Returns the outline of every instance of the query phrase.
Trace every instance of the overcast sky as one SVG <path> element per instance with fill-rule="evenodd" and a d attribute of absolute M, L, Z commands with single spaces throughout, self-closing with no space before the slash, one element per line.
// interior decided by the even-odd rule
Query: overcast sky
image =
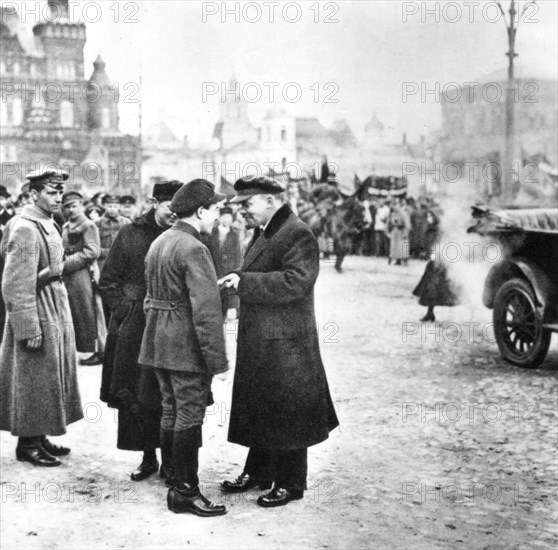
<path fill-rule="evenodd" d="M 262 6 L 260 21 L 252 23 L 245 19 L 258 19 L 258 9 L 245 3 L 227 2 L 229 10 L 239 5 L 240 22 L 236 22 L 234 13 L 228 14 L 223 22 L 223 2 L 206 2 L 171 0 L 119 2 L 118 23 L 115 1 L 105 0 L 97 4 L 102 9 L 81 14 L 86 21 L 101 16 L 99 22 L 87 23 L 86 76 L 90 74 L 93 60 L 100 53 L 106 62 L 109 76 L 122 85 L 138 82 L 140 70 L 143 76 L 142 96 L 145 129 L 162 118 L 181 137 L 187 133 L 194 143 L 209 138 L 219 112 L 220 93 L 202 101 L 202 87 L 220 86 L 235 74 L 241 86 L 255 81 L 266 98 L 269 92 L 263 82 L 276 82 L 276 103 L 284 90 L 293 98 L 297 87 L 284 88 L 288 82 L 297 82 L 302 93 L 300 100 L 285 105 L 296 116 L 318 116 L 325 125 L 338 118 L 346 118 L 358 135 L 373 112 L 399 136 L 404 130 L 414 139 L 425 129 L 435 130 L 440 124 L 440 107 L 431 94 L 422 103 L 420 91 L 402 101 L 404 82 L 409 90 L 473 81 L 496 70 L 506 70 L 507 34 L 494 2 L 427 2 L 426 7 L 439 13 L 424 13 L 423 2 L 377 1 L 295 2 L 285 11 L 285 1 L 275 7 L 275 22 L 270 22 L 270 7 Z M 529 8 L 520 22 L 516 46 L 519 56 L 516 61 L 528 74 L 557 76 L 557 1 L 541 0 L 536 9 Z M 121 129 L 137 133 L 137 104 L 128 103 L 121 106 Z M 263 99 L 251 105 L 252 120 L 257 124 L 270 105 Z M 121 97 L 134 96 L 134 85 L 129 85 Z M 338 103 L 324 103 L 325 96 L 331 92 Z M 253 85 L 247 92 L 254 94 L 259 90 Z M 503 0 L 504 9 L 508 8 L 510 0 Z M 520 10 L 527 4 L 519 1 Z"/>

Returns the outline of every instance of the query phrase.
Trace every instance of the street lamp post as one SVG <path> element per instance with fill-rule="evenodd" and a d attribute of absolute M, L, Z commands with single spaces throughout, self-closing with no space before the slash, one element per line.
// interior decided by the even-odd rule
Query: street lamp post
<path fill-rule="evenodd" d="M 503 20 L 506 25 L 508 36 L 508 52 L 505 54 L 508 58 L 508 77 L 506 95 L 504 164 L 502 168 L 502 174 L 503 178 L 501 194 L 501 199 L 504 204 L 512 202 L 514 195 L 515 177 L 519 178 L 519 163 L 516 172 L 515 167 L 516 159 L 515 112 L 515 99 L 514 90 L 515 86 L 514 67 L 514 58 L 518 56 L 515 50 L 515 40 L 517 31 L 516 22 L 516 0 L 510 0 L 509 17 L 509 24 L 506 22 L 505 13 L 500 2 L 496 2 L 503 16 Z M 525 5 L 521 13 L 522 16 L 528 6 L 536 3 L 536 0 L 532 0 Z"/>

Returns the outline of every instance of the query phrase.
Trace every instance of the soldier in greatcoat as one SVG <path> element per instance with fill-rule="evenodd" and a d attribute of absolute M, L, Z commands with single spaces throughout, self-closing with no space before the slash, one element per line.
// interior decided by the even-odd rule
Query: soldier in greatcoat
<path fill-rule="evenodd" d="M 83 418 L 76 373 L 76 352 L 68 296 L 61 278 L 63 267 L 63 249 L 60 229 L 53 219 L 53 212 L 59 210 L 68 173 L 60 170 L 47 170 L 29 175 L 31 193 L 35 205 L 26 205 L 10 230 L 6 253 L 2 289 L 7 311 L 6 329 L 0 351 L 0 429 L 8 431 L 19 438 L 16 450 L 16 459 L 40 466 L 59 466 L 62 462 L 56 457 L 69 454 L 70 448 L 55 445 L 46 437 L 66 434 L 66 425 Z"/>
<path fill-rule="evenodd" d="M 221 485 L 226 492 L 242 492 L 258 485 L 263 488 L 273 486 L 270 492 L 259 497 L 257 503 L 264 507 L 275 507 L 303 497 L 307 475 L 307 448 L 328 439 L 328 433 L 338 425 L 321 358 L 314 309 L 314 288 L 319 272 L 319 246 L 310 228 L 299 219 L 283 201 L 283 189 L 274 179 L 250 176 L 236 181 L 235 189 L 239 195 L 231 200 L 240 202 L 247 226 L 255 229 L 253 239 L 247 248 L 241 269 L 220 279 L 219 284 L 237 289 L 240 301 L 237 354 L 228 440 L 250 448 L 243 472 L 235 481 L 226 481 Z"/>
<path fill-rule="evenodd" d="M 227 372 L 228 365 L 226 357 L 220 299 L 215 269 L 209 250 L 200 240 L 200 233 L 210 233 L 218 214 L 218 203 L 226 197 L 215 192 L 214 186 L 205 180 L 198 179 L 186 184 L 175 194 L 170 206 L 178 219 L 173 226 L 154 241 L 146 257 L 147 296 L 145 301 L 146 323 L 139 360 L 140 364 L 155 368 L 162 396 L 161 438 L 172 440 L 175 480 L 167 495 L 168 508 L 176 513 L 190 512 L 205 517 L 226 514 L 226 507 L 211 502 L 200 492 L 198 474 L 198 456 L 206 407 L 210 397 L 212 376 Z"/>
<path fill-rule="evenodd" d="M 63 209 L 68 221 L 64 224 L 62 232 L 65 255 L 63 277 L 68 292 L 75 332 L 76 346 L 78 352 L 87 353 L 93 353 L 90 357 L 79 362 L 82 365 L 96 365 L 101 363 L 103 355 L 106 336 L 106 327 L 100 294 L 97 289 L 99 274 L 97 260 L 100 254 L 100 241 L 98 227 L 84 215 L 83 196 L 78 191 L 69 191 L 64 194 L 63 201 Z"/>
<path fill-rule="evenodd" d="M 96 223 L 99 230 L 101 250 L 98 260 L 99 271 L 102 271 L 105 262 L 109 252 L 121 228 L 130 223 L 130 219 L 119 214 L 120 202 L 119 196 L 108 194 L 103 197 L 102 202 L 104 210 L 104 214 Z"/>
<path fill-rule="evenodd" d="M 172 476 L 172 440 L 165 432 L 160 442 L 161 398 L 158 381 L 152 369 L 138 367 L 138 360 L 145 323 L 143 304 L 146 293 L 145 270 L 144 261 L 150 246 L 155 239 L 171 226 L 176 219 L 169 208 L 170 202 L 183 183 L 176 181 L 155 184 L 153 190 L 153 204 L 150 210 L 130 224 L 125 225 L 118 234 L 110 250 L 102 271 L 99 284 L 104 302 L 111 311 L 103 368 L 101 400 L 118 409 L 118 431 L 117 448 L 125 450 L 143 451 L 142 464 L 130 475 L 133 481 L 143 480 L 159 470 L 156 454 L 156 448 L 161 446 L 161 477 L 168 479 Z"/>

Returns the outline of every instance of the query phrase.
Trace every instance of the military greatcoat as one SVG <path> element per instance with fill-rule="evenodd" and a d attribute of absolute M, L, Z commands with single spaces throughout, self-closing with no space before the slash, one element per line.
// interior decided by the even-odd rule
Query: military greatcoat
<path fill-rule="evenodd" d="M 63 435 L 67 425 L 83 418 L 76 372 L 76 353 L 71 316 L 66 289 L 59 279 L 48 281 L 50 277 L 59 276 L 62 270 L 63 253 L 62 240 L 58 228 L 50 217 L 35 206 L 27 205 L 11 229 L 6 253 L 2 289 L 7 311 L 4 339 L 0 348 L 0 428 L 20 437 L 43 435 Z M 41 334 L 43 338 L 40 349 L 31 350 L 26 347 L 25 340 Z"/>
<path fill-rule="evenodd" d="M 66 222 L 63 227 L 63 240 L 66 257 L 64 264 L 63 276 L 68 292 L 75 332 L 76 347 L 79 352 L 95 352 L 97 338 L 103 350 L 106 337 L 106 328 L 100 294 L 96 290 L 99 278 L 99 272 L 97 260 L 100 254 L 100 242 L 98 229 L 94 222 L 88 219 L 85 215 L 81 215 L 76 222 Z"/>

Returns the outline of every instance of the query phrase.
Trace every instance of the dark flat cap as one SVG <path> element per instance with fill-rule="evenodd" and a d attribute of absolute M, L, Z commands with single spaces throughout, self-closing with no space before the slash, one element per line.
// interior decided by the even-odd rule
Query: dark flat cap
<path fill-rule="evenodd" d="M 62 197 L 62 205 L 64 205 L 69 202 L 71 202 L 77 200 L 83 200 L 83 195 L 77 191 L 69 191 L 65 193 L 64 193 Z"/>
<path fill-rule="evenodd" d="M 113 203 L 119 204 L 120 202 L 120 197 L 114 194 L 105 194 L 102 198 L 101 200 L 102 204 Z"/>
<path fill-rule="evenodd" d="M 10 196 L 9 192 L 8 192 L 6 187 L 2 185 L 0 185 L 0 197 L 9 198 Z"/>
<path fill-rule="evenodd" d="M 215 192 L 215 186 L 206 180 L 202 179 L 195 179 L 184 185 L 176 192 L 169 207 L 171 211 L 177 214 L 190 214 L 200 207 L 209 205 L 220 202 L 226 199 L 226 195 Z"/>
<path fill-rule="evenodd" d="M 121 205 L 135 205 L 136 203 L 136 198 L 130 195 L 122 195 L 124 196 L 120 197 L 120 201 L 119 201 Z"/>
<path fill-rule="evenodd" d="M 181 181 L 173 180 L 171 181 L 165 181 L 158 183 L 154 184 L 153 191 L 153 198 L 160 202 L 168 201 L 172 200 L 177 191 L 184 185 Z"/>
<path fill-rule="evenodd" d="M 259 194 L 277 194 L 282 193 L 286 190 L 281 184 L 272 178 L 261 176 L 246 176 L 236 181 L 234 188 L 237 193 L 238 194 L 229 201 L 232 203 L 238 203 L 247 200 L 253 196 Z"/>

